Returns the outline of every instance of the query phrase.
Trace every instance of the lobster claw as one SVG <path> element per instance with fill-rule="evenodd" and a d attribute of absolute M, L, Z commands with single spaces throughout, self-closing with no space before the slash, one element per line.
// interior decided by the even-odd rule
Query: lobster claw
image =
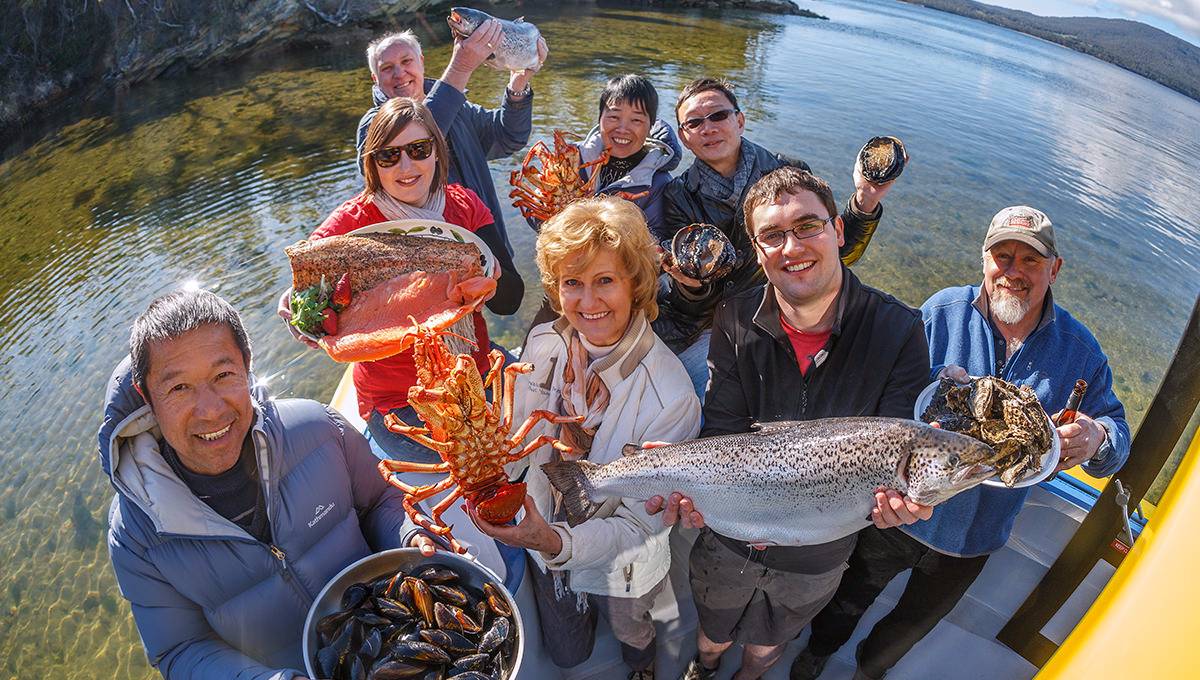
<path fill-rule="evenodd" d="M 526 484 L 522 482 L 516 483 L 505 483 L 488 489 L 469 501 L 480 518 L 491 524 L 506 524 L 511 521 L 522 507 L 526 496 Z"/>

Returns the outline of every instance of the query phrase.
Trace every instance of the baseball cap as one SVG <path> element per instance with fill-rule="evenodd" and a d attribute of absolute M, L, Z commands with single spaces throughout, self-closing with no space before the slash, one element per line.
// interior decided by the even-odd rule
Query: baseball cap
<path fill-rule="evenodd" d="M 999 211 L 992 219 L 982 247 L 985 252 L 998 243 L 1007 240 L 1017 240 L 1030 246 L 1044 257 L 1058 257 L 1053 227 L 1051 221 L 1043 212 L 1027 206 L 1012 206 Z"/>

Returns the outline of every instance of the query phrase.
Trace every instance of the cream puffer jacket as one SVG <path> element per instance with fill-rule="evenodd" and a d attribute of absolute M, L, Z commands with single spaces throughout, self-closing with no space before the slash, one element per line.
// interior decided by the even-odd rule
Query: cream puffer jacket
<path fill-rule="evenodd" d="M 593 364 L 610 392 L 610 403 L 595 436 L 588 460 L 601 465 L 620 457 L 623 444 L 650 441 L 679 442 L 694 438 L 699 433 L 701 408 L 689 378 L 680 361 L 653 332 L 643 314 L 636 314 L 616 349 Z M 640 597 L 665 577 L 670 565 L 668 534 L 659 517 L 646 514 L 642 499 L 610 499 L 593 518 L 573 528 L 561 521 L 550 524 L 562 539 L 563 547 L 558 556 L 530 550 L 540 567 L 571 572 L 571 588 L 576 591 L 618 597 Z M 531 330 L 521 361 L 534 364 L 534 370 L 517 378 L 513 423 L 521 423 L 530 412 L 539 408 L 561 413 L 562 372 L 567 358 L 566 338 L 571 328 L 561 316 L 557 321 L 540 325 Z M 551 447 L 542 447 L 509 473 L 514 477 L 528 464 L 527 487 L 540 512 L 549 519 L 552 509 L 551 487 L 539 465 L 552 459 Z M 534 429 L 528 439 L 544 434 L 557 435 L 559 426 L 544 422 Z"/>

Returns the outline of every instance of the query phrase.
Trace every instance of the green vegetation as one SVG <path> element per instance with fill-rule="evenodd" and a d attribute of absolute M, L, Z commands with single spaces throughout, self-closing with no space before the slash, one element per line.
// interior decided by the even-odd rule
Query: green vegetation
<path fill-rule="evenodd" d="M 1139 22 L 1120 19 L 1084 17 L 1045 17 L 1022 11 L 1003 8 L 967 0 L 902 0 L 915 4 L 991 23 L 1051 41 L 1129 70 L 1200 101 L 1200 48 L 1161 30 Z"/>

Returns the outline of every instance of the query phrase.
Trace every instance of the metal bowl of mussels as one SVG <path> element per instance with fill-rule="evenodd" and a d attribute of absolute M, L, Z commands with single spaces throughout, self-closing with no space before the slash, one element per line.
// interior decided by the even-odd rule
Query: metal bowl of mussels
<path fill-rule="evenodd" d="M 503 680 L 516 677 L 523 657 L 524 628 L 516 603 L 495 573 L 473 560 L 446 551 L 424 558 L 416 547 L 374 553 L 346 567 L 324 587 L 309 610 L 304 629 L 303 648 L 306 671 L 310 678 L 354 679 L 427 678 L 454 677 Z"/>

